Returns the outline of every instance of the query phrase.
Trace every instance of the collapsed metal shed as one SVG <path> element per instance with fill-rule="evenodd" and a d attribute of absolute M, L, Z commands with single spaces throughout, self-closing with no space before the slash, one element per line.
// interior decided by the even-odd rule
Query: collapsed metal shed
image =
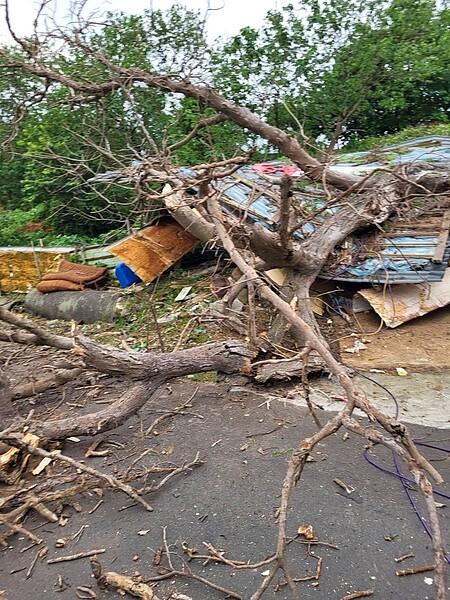
<path fill-rule="evenodd" d="M 332 256 L 319 277 L 330 280 L 376 284 L 388 282 L 392 284 L 430 282 L 441 281 L 450 258 L 450 243 L 449 239 L 450 219 L 450 211 L 436 210 L 410 219 L 398 219 L 387 224 L 386 229 L 378 228 L 369 229 L 362 234 L 349 236 L 342 246 Z M 296 168 L 291 165 L 272 162 L 265 165 L 256 165 L 239 169 L 236 173 L 222 180 L 216 184 L 222 193 L 222 203 L 228 210 L 239 213 L 244 218 L 258 221 L 270 229 L 274 224 L 278 207 L 278 190 L 280 179 L 286 168 Z M 310 188 L 304 191 L 294 191 L 294 199 L 307 207 L 320 208 L 323 204 L 322 193 L 320 189 Z M 299 238 L 305 237 L 313 231 L 314 227 L 311 222 L 306 222 L 297 234 Z M 339 210 L 339 206 L 332 209 Z"/>
<path fill-rule="evenodd" d="M 336 251 L 322 272 L 321 278 L 337 281 L 368 283 L 373 285 L 386 284 L 413 284 L 425 282 L 438 282 L 443 279 L 445 270 L 449 263 L 450 253 L 449 231 L 450 227 L 450 211 L 437 211 L 422 216 L 416 220 L 395 220 L 389 230 L 376 229 L 359 236 L 349 236 L 340 249 Z"/>
<path fill-rule="evenodd" d="M 382 229 L 369 229 L 361 235 L 350 236 L 332 256 L 321 274 L 321 278 L 336 281 L 375 284 L 397 284 L 441 281 L 450 258 L 450 211 L 436 210 L 415 218 L 392 221 Z M 221 201 L 225 210 L 238 214 L 240 218 L 257 221 L 269 229 L 273 228 L 279 206 L 279 188 L 282 176 L 287 174 L 295 178 L 304 175 L 296 165 L 280 161 L 272 161 L 239 168 L 236 172 L 212 183 L 221 193 Z M 411 163 L 433 163 L 450 166 L 450 136 L 428 136 L 369 151 L 339 155 L 330 168 L 362 175 L 382 167 Z M 120 254 L 116 254 L 139 275 L 138 268 L 147 278 L 168 268 L 171 264 L 162 258 L 166 253 L 156 249 L 154 266 L 142 266 L 147 260 L 145 255 L 149 247 L 139 242 L 136 234 L 132 237 L 135 250 L 132 255 L 123 253 L 121 244 L 110 247 L 110 251 L 119 248 Z M 323 207 L 326 198 L 321 187 L 313 185 L 294 190 L 293 199 L 297 206 L 305 208 L 305 215 Z M 109 172 L 92 178 L 92 182 L 130 182 L 132 178 L 130 172 Z M 314 225 L 305 218 L 305 222 L 296 234 L 300 239 L 309 235 L 314 229 Z M 194 174 L 187 168 L 180 168 L 179 176 L 189 178 Z M 323 212 L 322 217 L 328 216 L 331 211 L 339 210 L 339 205 Z M 170 236 L 166 236 L 160 243 L 168 245 Z M 166 255 L 170 256 L 169 245 Z"/>

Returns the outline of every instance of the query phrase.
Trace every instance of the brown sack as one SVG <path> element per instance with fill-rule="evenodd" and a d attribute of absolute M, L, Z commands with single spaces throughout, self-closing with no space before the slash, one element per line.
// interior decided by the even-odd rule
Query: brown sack
<path fill-rule="evenodd" d="M 57 273 L 64 273 L 72 275 L 72 281 L 86 282 L 96 280 L 106 275 L 107 269 L 106 267 L 99 267 L 69 262 L 64 258 L 59 265 Z"/>
<path fill-rule="evenodd" d="M 74 263 L 68 261 L 64 259 L 60 262 L 57 272 L 46 273 L 42 278 L 42 280 L 35 288 L 42 293 L 47 293 L 59 291 L 78 291 L 83 290 L 85 286 L 90 286 L 100 281 L 106 276 L 107 268 Z"/>

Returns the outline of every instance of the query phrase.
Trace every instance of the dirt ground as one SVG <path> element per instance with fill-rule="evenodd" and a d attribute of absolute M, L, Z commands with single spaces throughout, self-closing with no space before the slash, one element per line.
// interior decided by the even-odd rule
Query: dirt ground
<path fill-rule="evenodd" d="M 380 328 L 380 319 L 373 311 L 356 315 L 357 319 L 351 326 L 355 333 L 348 333 L 349 329 L 341 317 L 334 317 L 333 322 L 339 345 L 342 360 L 351 367 L 365 371 L 372 369 L 380 369 L 393 372 L 398 366 L 412 372 L 435 371 L 441 371 L 450 369 L 450 307 L 448 306 L 424 316 L 408 322 L 396 328 L 392 329 L 385 327 Z M 362 342 L 364 348 L 356 352 L 348 352 L 354 348 L 357 341 Z"/>
<path fill-rule="evenodd" d="M 94 439 L 67 440 L 62 451 L 92 467 L 121 476 L 129 469 L 137 488 L 141 482 L 137 478 L 147 472 L 146 482 L 160 483 L 170 468 L 193 460 L 198 452 L 204 464 L 172 478 L 159 490 L 145 497 L 154 509 L 151 514 L 117 491 L 107 491 L 101 496 L 91 489 L 59 507 L 60 522 L 50 523 L 33 511 L 24 524 L 44 541 L 35 547 L 21 535 L 13 536 L 0 553 L 0 586 L 7 600 L 25 600 L 41 596 L 63 600 L 79 597 L 105 599 L 118 597 L 114 590 L 100 591 L 93 580 L 88 558 L 52 564 L 48 560 L 94 549 L 105 550 L 97 556 L 104 568 L 145 581 L 154 576 L 160 579 L 155 590 L 161 599 L 178 598 L 219 600 L 227 594 L 203 585 L 192 573 L 225 588 L 244 600 L 248 600 L 260 584 L 267 565 L 244 570 L 203 558 L 189 559 L 184 548 L 196 548 L 195 554 L 207 555 L 207 543 L 224 552 L 227 559 L 251 563 L 263 560 L 275 551 L 280 490 L 290 454 L 302 438 L 316 430 L 308 411 L 282 398 L 274 399 L 270 387 L 249 387 L 232 378 L 221 383 L 208 383 L 187 378 L 164 385 L 138 414 L 118 429 L 103 436 L 99 450 L 106 451 L 106 456 L 84 456 Z M 310 578 L 298 583 L 303 598 L 339 599 L 356 591 L 373 590 L 373 598 L 399 600 L 429 600 L 433 599 L 433 572 L 406 577 L 395 575 L 400 568 L 417 567 L 433 562 L 431 545 L 397 478 L 374 467 L 364 458 L 365 440 L 338 432 L 316 448 L 292 499 L 288 517 L 288 560 L 295 578 Z M 115 400 L 127 387 L 126 382 L 88 372 L 73 383 L 17 402 L 23 415 L 32 409 L 49 420 L 77 412 L 94 411 Z M 25 370 L 40 376 L 54 367 L 56 352 L 47 349 L 24 348 L 1 344 L 0 359 L 7 360 L 14 384 L 23 383 Z M 416 439 L 443 448 L 448 447 L 448 431 L 412 425 Z M 423 448 L 428 457 L 449 481 L 450 463 L 446 453 L 432 448 Z M 187 575 L 167 577 L 167 561 L 163 556 L 157 564 L 165 533 L 175 566 Z M 51 464 L 42 475 L 27 477 L 27 486 L 49 482 L 61 474 L 61 467 Z M 278 576 L 263 599 L 288 600 L 291 594 Z M 375 447 L 367 458 L 390 470 L 395 469 L 390 453 Z M 192 404 L 180 415 L 163 420 L 151 434 L 145 434 L 156 419 L 190 399 Z M 445 540 L 450 540 L 450 529 L 445 498 L 437 497 L 442 505 L 439 511 Z M 312 525 L 317 542 L 308 546 L 296 530 L 303 525 Z M 411 484 L 411 491 L 421 512 L 426 512 L 420 497 Z M 0 500 L 11 493 L 10 486 L 0 487 Z M 349 493 L 336 484 L 337 479 L 354 490 Z M 414 555 L 398 564 L 395 559 L 410 554 Z M 43 546 L 49 548 L 44 557 L 38 554 Z M 450 490 L 444 484 L 440 490 L 450 496 Z M 397 377 L 406 385 L 410 380 Z"/>

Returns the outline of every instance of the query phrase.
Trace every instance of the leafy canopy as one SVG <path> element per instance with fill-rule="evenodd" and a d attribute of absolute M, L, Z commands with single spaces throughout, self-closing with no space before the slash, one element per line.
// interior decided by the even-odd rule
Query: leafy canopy
<path fill-rule="evenodd" d="M 96 173 L 127 167 L 134 161 L 158 153 L 175 164 L 190 165 L 231 157 L 255 142 L 250 134 L 230 121 L 206 127 L 182 146 L 177 142 L 188 137 L 200 119 L 211 117 L 215 112 L 193 99 L 119 79 L 117 67 L 138 68 L 152 74 L 166 73 L 214 86 L 227 98 L 253 110 L 269 122 L 311 143 L 359 143 L 367 136 L 383 135 L 422 123 L 448 123 L 450 107 L 450 10 L 446 3 L 429 0 L 392 0 L 380 3 L 373 0 L 306 0 L 269 12 L 261 29 L 246 27 L 229 40 L 207 43 L 204 23 L 198 13 L 174 4 L 168 11 L 145 11 L 140 15 L 110 14 L 103 26 L 80 28 L 75 33 L 78 44 L 69 44 L 66 36 L 26 40 L 29 49 L 41 52 L 47 66 L 70 78 L 97 83 L 119 80 L 118 88 L 90 103 L 77 104 L 73 91 L 63 84 L 43 80 L 8 64 L 16 60 L 29 60 L 24 47 L 3 47 L 0 57 L 0 136 L 4 147 L 0 169 L 0 207 L 4 210 L 30 211 L 30 219 L 44 219 L 59 233 L 98 235 L 127 221 L 133 225 L 141 213 L 130 190 L 110 186 L 100 195 L 86 182 Z M 259 143 L 259 160 L 267 150 L 274 156 L 274 149 Z"/>

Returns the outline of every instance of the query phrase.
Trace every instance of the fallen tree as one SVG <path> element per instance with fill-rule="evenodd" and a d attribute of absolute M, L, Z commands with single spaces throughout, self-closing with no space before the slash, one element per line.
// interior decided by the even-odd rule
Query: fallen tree
<path fill-rule="evenodd" d="M 160 386 L 174 377 L 214 370 L 229 372 L 250 369 L 250 361 L 260 343 L 254 324 L 253 303 L 255 295 L 269 303 L 290 326 L 290 334 L 300 346 L 304 369 L 304 386 L 308 387 L 307 368 L 309 355 L 314 349 L 341 384 L 347 399 L 345 409 L 322 425 L 316 417 L 318 431 L 300 443 L 291 456 L 282 491 L 278 542 L 270 570 L 259 589 L 250 597 L 255 600 L 262 596 L 279 569 L 283 571 L 294 599 L 300 597 L 285 557 L 287 513 L 290 496 L 301 475 L 307 457 L 318 442 L 344 427 L 374 442 L 386 445 L 405 461 L 426 499 L 432 528 L 435 554 L 436 599 L 443 600 L 445 596 L 444 552 L 428 475 L 441 482 L 440 474 L 418 452 L 406 427 L 375 409 L 351 378 L 346 367 L 334 357 L 316 322 L 310 303 L 310 289 L 332 251 L 353 232 L 363 227 L 378 227 L 393 215 L 408 212 L 418 198 L 422 207 L 448 202 L 449 173 L 426 164 L 394 170 L 381 169 L 362 178 L 334 171 L 327 156 L 323 161 L 312 155 L 295 136 L 269 124 L 248 109 L 228 100 L 202 81 L 190 79 L 186 73 L 158 73 L 113 61 L 91 43 L 83 27 L 51 33 L 64 45 L 89 60 L 102 74 L 100 80 L 61 68 L 45 53 L 45 45 L 20 39 L 12 32 L 20 52 L 0 48 L 3 69 L 14 75 L 25 73 L 44 89 L 40 101 L 50 94 L 51 88 L 64 91 L 62 102 L 75 106 L 94 103 L 120 92 L 132 101 L 135 90 L 155 89 L 168 94 L 182 94 L 213 110 L 213 117 L 198 120 L 194 132 L 228 120 L 266 140 L 301 169 L 302 179 L 322 185 L 325 202 L 313 212 L 292 202 L 294 181 L 290 175 L 278 181 L 277 216 L 271 229 L 225 209 L 222 192 L 216 183 L 248 161 L 251 155 L 190 166 L 188 175 L 181 177 L 179 167 L 170 161 L 170 146 L 158 147 L 145 125 L 136 118 L 153 152 L 150 156 L 140 157 L 136 167 L 124 165 L 118 171 L 119 185 L 134 184 L 137 205 L 143 214 L 153 205 L 163 206 L 181 225 L 201 240 L 212 242 L 225 248 L 243 275 L 222 299 L 225 313 L 244 286 L 249 292 L 248 333 L 251 344 L 236 342 L 215 343 L 167 354 L 149 355 L 126 352 L 98 344 L 75 332 L 72 339 L 50 334 L 43 328 L 4 309 L 0 310 L 0 319 L 15 328 L 1 333 L 1 339 L 21 343 L 44 344 L 72 351 L 76 359 L 72 369 L 88 368 L 129 380 L 129 390 L 109 407 L 98 412 L 45 423 L 20 415 L 16 409 L 6 373 L 2 376 L 3 397 L 0 416 L 3 429 L 0 439 L 11 445 L 34 452 L 21 438 L 24 427 L 43 443 L 52 438 L 62 439 L 75 435 L 94 435 L 117 427 L 138 411 Z M 265 271 L 282 267 L 289 272 L 280 290 L 268 282 Z M 86 145 L 104 158 L 115 160 L 108 146 L 86 138 Z M 363 410 L 373 425 L 363 428 L 352 418 L 355 407 Z M 295 236 L 306 221 L 314 226 L 308 235 Z"/>
<path fill-rule="evenodd" d="M 96 343 L 79 333 L 75 333 L 72 340 L 62 336 L 50 335 L 44 329 L 30 321 L 0 308 L 0 319 L 12 323 L 29 333 L 25 343 L 42 344 L 65 349 L 71 348 L 79 363 L 71 366 L 78 376 L 83 368 L 88 368 L 120 377 L 130 381 L 130 387 L 126 393 L 110 406 L 96 413 L 43 423 L 33 422 L 31 429 L 34 434 L 43 439 L 62 439 L 76 435 L 96 435 L 119 426 L 137 412 L 151 397 L 158 388 L 166 382 L 174 378 L 190 374 L 216 370 L 226 373 L 231 373 L 249 369 L 252 352 L 245 343 L 234 341 L 213 343 L 185 350 L 158 355 L 127 352 Z M 3 370 L 1 381 L 3 391 L 2 402 L 0 409 L 0 422 L 5 429 L 20 429 L 22 420 L 14 408 L 12 395 L 6 374 Z M 3 333 L 3 339 L 14 339 L 14 334 L 10 335 Z M 37 392 L 40 386 L 36 383 L 34 386 Z M 56 377 L 51 383 L 57 383 Z"/>

